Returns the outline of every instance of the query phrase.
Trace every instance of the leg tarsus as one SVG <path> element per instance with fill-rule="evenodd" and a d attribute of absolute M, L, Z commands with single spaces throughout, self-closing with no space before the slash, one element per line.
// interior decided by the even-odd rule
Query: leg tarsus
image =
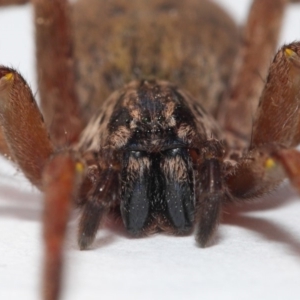
<path fill-rule="evenodd" d="M 224 197 L 223 193 L 215 193 L 217 194 L 212 194 L 205 196 L 201 202 L 200 220 L 198 225 L 198 229 L 196 232 L 196 241 L 199 243 L 200 247 L 206 247 L 209 243 L 214 234 L 215 231 L 219 223 L 221 212 L 221 204 Z"/>
<path fill-rule="evenodd" d="M 88 248 L 93 242 L 95 238 L 98 229 L 103 216 L 106 210 L 102 205 L 93 199 L 91 199 L 85 204 L 83 212 L 81 217 L 79 230 L 78 237 L 78 243 L 80 250 L 84 250 Z"/>

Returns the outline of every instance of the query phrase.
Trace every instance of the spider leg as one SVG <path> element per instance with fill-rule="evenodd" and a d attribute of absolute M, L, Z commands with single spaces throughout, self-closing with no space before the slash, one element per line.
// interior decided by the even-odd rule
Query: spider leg
<path fill-rule="evenodd" d="M 24 79 L 17 72 L 10 68 L 0 67 L 0 124 L 2 132 L 2 139 L 4 142 L 4 146 L 1 150 L 3 154 L 6 146 L 14 162 L 16 162 L 30 181 L 45 192 L 45 220 L 44 225 L 45 255 L 44 300 L 57 300 L 60 288 L 60 278 L 62 259 L 61 250 L 65 234 L 65 230 L 71 201 L 76 194 L 78 187 L 82 184 L 77 177 L 82 177 L 84 167 L 68 153 L 54 154 L 54 148 L 50 140 L 41 114 L 34 99 L 30 89 Z"/>
<path fill-rule="evenodd" d="M 261 96 L 253 127 L 253 132 L 250 147 L 252 149 L 264 144 L 276 143 L 286 147 L 294 147 L 298 145 L 300 141 L 300 120 L 299 116 L 300 94 L 300 42 L 296 42 L 282 47 L 280 51 L 276 55 L 271 66 L 265 87 Z"/>
<path fill-rule="evenodd" d="M 221 167 L 220 163 L 218 159 L 209 159 L 204 162 L 200 168 L 201 174 L 201 194 L 199 200 L 197 212 L 199 220 L 197 227 L 196 234 L 196 239 L 200 246 L 203 247 L 207 246 L 216 229 L 220 219 L 221 211 L 222 206 L 221 205 L 224 198 L 223 187 L 223 183 L 221 179 Z"/>
<path fill-rule="evenodd" d="M 65 239 L 67 223 L 73 200 L 78 196 L 79 188 L 82 182 L 84 171 L 84 165 L 73 157 L 71 153 L 61 153 L 54 156 L 47 164 L 43 173 L 43 183 L 45 195 L 44 228 L 44 237 L 45 247 L 43 287 L 43 300 L 58 300 L 61 288 L 61 276 L 63 260 L 62 254 L 63 244 Z"/>
<path fill-rule="evenodd" d="M 0 154 L 10 159 L 12 159 L 12 155 L 11 154 L 7 143 L 5 137 L 4 129 L 3 129 L 0 124 Z M 29 2 L 31 0 L 0 0 L 0 7 L 3 6 L 16 5 L 25 4 Z"/>
<path fill-rule="evenodd" d="M 285 149 L 294 147 L 298 145 L 300 141 L 300 118 L 299 114 L 300 100 L 300 43 L 296 42 L 282 47 L 276 55 L 271 66 L 265 87 L 261 96 L 259 105 L 253 127 L 253 133 L 249 150 L 247 154 L 241 159 L 233 169 L 229 169 L 226 178 L 227 184 L 231 194 L 235 198 L 239 199 L 255 197 L 272 189 L 285 178 L 289 177 L 292 183 L 300 190 L 299 179 L 300 153 L 293 149 Z"/>
<path fill-rule="evenodd" d="M 114 200 L 113 190 L 118 190 L 117 185 L 117 173 L 115 169 L 110 165 L 101 170 L 93 191 L 86 201 L 84 205 L 79 225 L 78 238 L 78 243 L 81 250 L 87 249 L 93 242 L 103 216 L 108 212 L 110 208 L 116 204 Z"/>
<path fill-rule="evenodd" d="M 27 178 L 37 187 L 42 188 L 42 183 L 41 181 L 43 168 L 46 162 L 53 152 L 53 147 L 48 135 L 42 116 L 33 97 L 30 89 L 24 79 L 17 72 L 10 68 L 0 67 L 0 124 L 2 132 L 2 139 L 3 143 L 2 154 L 6 147 L 13 160 L 18 164 Z"/>
<path fill-rule="evenodd" d="M 218 118 L 224 129 L 226 134 L 226 138 L 231 147 L 235 147 L 240 148 L 249 145 L 249 137 L 252 131 L 253 117 L 257 107 L 259 97 L 264 85 L 264 78 L 266 77 L 268 68 L 270 63 L 269 58 L 273 56 L 276 48 L 279 34 L 284 13 L 288 0 L 254 0 L 252 5 L 244 31 L 241 45 L 239 51 L 239 58 L 237 62 L 235 75 L 232 81 L 232 86 L 219 111 Z"/>
<path fill-rule="evenodd" d="M 73 57 L 69 10 L 70 10 L 69 4 L 67 0 L 32 0 L 35 10 L 36 34 L 37 60 L 37 65 L 39 85 L 39 89 L 41 100 L 41 105 L 44 117 L 54 144 L 60 147 L 76 142 L 78 137 L 81 132 L 83 125 L 79 109 L 79 105 L 75 89 L 75 81 L 73 69 L 74 61 Z"/>
<path fill-rule="evenodd" d="M 222 171 L 222 161 L 224 157 L 224 147 L 222 143 L 216 140 L 212 139 L 207 141 L 202 150 L 204 155 L 200 159 L 200 163 L 198 167 L 197 173 L 201 175 L 197 181 L 199 180 L 199 185 L 200 189 L 196 194 L 196 201 L 197 205 L 196 210 L 196 217 L 197 221 L 196 232 L 196 239 L 201 247 L 206 247 L 209 243 L 219 223 L 222 209 L 222 204 L 225 197 L 225 192 Z"/>

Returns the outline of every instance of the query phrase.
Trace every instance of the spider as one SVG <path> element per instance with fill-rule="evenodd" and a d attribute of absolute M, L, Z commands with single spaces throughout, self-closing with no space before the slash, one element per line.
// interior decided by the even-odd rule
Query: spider
<path fill-rule="evenodd" d="M 299 70 L 300 43 L 296 42 L 282 47 L 277 53 L 268 71 L 269 59 L 274 51 L 284 9 L 288 2 L 283 0 L 254 0 L 241 40 L 236 26 L 229 16 L 211 1 L 178 1 L 154 0 L 146 5 L 146 1 L 114 1 L 80 0 L 72 5 L 72 14 L 66 0 L 34 0 L 37 48 L 37 58 L 42 115 L 39 110 L 29 87 L 21 75 L 14 69 L 2 66 L 0 70 L 0 152 L 18 165 L 28 179 L 45 194 L 44 238 L 45 242 L 45 255 L 43 299 L 58 300 L 60 292 L 60 276 L 62 265 L 62 249 L 71 203 L 82 210 L 78 233 L 79 249 L 87 249 L 92 243 L 104 215 L 111 213 L 121 216 L 126 230 L 134 236 L 141 236 L 159 231 L 182 235 L 195 231 L 196 240 L 202 248 L 209 245 L 220 219 L 223 204 L 233 201 L 240 202 L 260 196 L 272 190 L 287 177 L 299 191 L 299 154 L 294 148 L 299 142 L 298 124 Z M 26 0 L 0 0 L 1 5 L 26 3 Z"/>

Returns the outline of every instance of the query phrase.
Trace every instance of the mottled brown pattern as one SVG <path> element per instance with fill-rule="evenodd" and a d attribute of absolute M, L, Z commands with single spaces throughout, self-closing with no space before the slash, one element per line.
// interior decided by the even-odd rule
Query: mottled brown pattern
<path fill-rule="evenodd" d="M 137 124 L 141 122 L 146 109 L 142 103 L 140 93 L 142 92 L 150 98 L 149 102 L 158 114 L 150 115 L 150 126 L 154 132 L 159 127 L 162 131 L 178 126 L 177 135 L 184 141 L 190 144 L 208 138 L 222 138 L 221 131 L 212 117 L 206 113 L 197 100 L 184 91 L 180 90 L 174 85 L 164 81 L 153 81 L 149 82 L 145 81 L 133 81 L 122 89 L 115 93 L 103 104 L 106 108 L 106 111 L 101 111 L 99 115 L 91 120 L 83 132 L 78 146 L 81 151 L 99 151 L 99 149 L 107 146 L 120 148 L 124 146 L 127 140 L 131 137 L 134 130 L 139 130 Z M 174 98 L 174 93 L 178 93 L 193 116 L 195 122 L 192 129 L 190 124 L 185 123 L 179 124 L 175 121 L 174 112 L 177 105 Z M 126 130 L 126 124 L 121 122 L 119 114 L 125 111 L 124 110 L 128 111 L 128 125 Z M 114 128 L 110 133 L 104 121 L 100 122 L 103 118 L 105 112 L 105 119 L 111 123 Z M 152 143 L 155 145 L 157 139 L 153 133 Z M 164 108 L 155 107 L 157 102 Z M 118 132 L 117 127 L 120 129 Z"/>
<path fill-rule="evenodd" d="M 231 68 L 237 50 L 238 40 L 237 28 L 230 18 L 212 2 L 193 0 L 182 1 L 178 0 L 171 1 L 159 0 L 150 1 L 144 0 L 116 0 L 112 1 L 86 0 L 80 0 L 74 5 L 73 13 L 77 83 L 78 95 L 87 115 L 101 104 L 111 93 L 125 84 L 135 79 L 149 79 L 153 78 L 170 81 L 189 91 L 192 95 L 201 100 L 206 109 L 214 114 L 228 84 Z"/>

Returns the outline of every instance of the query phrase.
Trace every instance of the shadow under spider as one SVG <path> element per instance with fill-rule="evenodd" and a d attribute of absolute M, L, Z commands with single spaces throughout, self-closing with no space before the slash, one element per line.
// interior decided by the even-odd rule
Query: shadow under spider
<path fill-rule="evenodd" d="M 36 222 L 40 222 L 42 215 L 43 206 L 41 194 L 38 192 L 23 191 L 19 190 L 15 187 L 12 187 L 0 185 L 0 218 L 7 217 L 5 218 L 14 217 L 18 219 L 28 220 Z"/>
<path fill-rule="evenodd" d="M 298 256 L 300 256 L 300 240 L 297 240 L 293 235 L 276 224 L 276 220 L 272 221 L 258 217 L 245 215 L 246 213 L 278 209 L 296 201 L 297 195 L 287 184 L 285 184 L 269 195 L 265 196 L 261 199 L 238 204 L 229 204 L 225 206 L 221 224 L 231 225 L 245 228 L 252 231 L 257 232 L 267 239 L 286 245 Z M 14 186 L 6 186 L 0 183 L 0 217 L 10 218 L 14 218 L 29 220 L 36 222 L 41 222 L 43 207 L 42 196 L 39 192 L 21 191 Z M 137 239 L 128 234 L 124 227 L 120 216 L 116 217 L 108 217 L 103 223 L 101 227 L 106 229 L 104 234 L 98 234 L 94 243 L 91 249 L 96 249 L 107 246 L 115 242 L 117 235 L 131 239 Z M 71 217 L 70 226 L 71 235 L 76 237 L 78 218 Z M 210 247 L 222 242 L 222 238 L 218 233 Z M 74 240 L 71 243 L 71 248 L 78 247 Z M 146 236 L 141 238 L 148 238 Z"/>
<path fill-rule="evenodd" d="M 245 215 L 246 213 L 277 209 L 293 203 L 298 197 L 297 193 L 290 188 L 289 185 L 284 185 L 271 194 L 263 197 L 263 199 L 259 199 L 253 203 L 244 203 L 240 205 L 229 204 L 224 208 L 224 212 L 221 224 L 231 225 L 241 227 L 258 233 L 262 236 L 271 241 L 274 241 L 287 246 L 293 254 L 300 256 L 300 240 L 296 238 L 292 233 L 284 229 L 274 221 L 260 217 Z"/>

